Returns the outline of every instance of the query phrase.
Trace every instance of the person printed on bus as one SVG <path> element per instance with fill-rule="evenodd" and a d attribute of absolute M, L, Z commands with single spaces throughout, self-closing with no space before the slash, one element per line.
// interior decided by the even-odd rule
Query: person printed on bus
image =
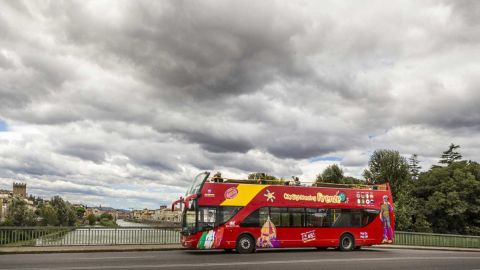
<path fill-rule="evenodd" d="M 224 181 L 222 177 L 220 172 L 216 172 L 214 176 L 213 177 L 212 181 L 218 183 L 222 183 Z"/>
<path fill-rule="evenodd" d="M 382 243 L 392 243 L 393 241 L 393 232 L 390 221 L 390 214 L 393 213 L 393 208 L 391 204 L 389 203 L 387 194 L 383 196 L 383 201 L 380 208 L 380 218 L 382 222 L 383 226 L 383 238 Z"/>

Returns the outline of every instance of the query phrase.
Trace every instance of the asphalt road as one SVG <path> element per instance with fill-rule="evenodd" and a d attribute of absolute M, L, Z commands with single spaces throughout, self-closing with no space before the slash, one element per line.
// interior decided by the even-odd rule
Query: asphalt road
<path fill-rule="evenodd" d="M 74 270 L 87 269 L 91 270 L 98 269 L 230 269 L 259 269 L 263 270 L 278 269 L 300 270 L 305 269 L 395 269 L 429 269 L 480 270 L 480 252 L 474 252 L 384 249 L 370 248 L 352 252 L 342 252 L 333 250 L 321 251 L 307 249 L 297 250 L 266 250 L 251 254 L 242 255 L 233 253 L 229 254 L 222 251 L 186 251 L 182 250 L 170 251 L 138 252 L 68 253 L 46 254 L 0 255 L 0 269 L 33 270 L 54 270 L 63 269 Z"/>

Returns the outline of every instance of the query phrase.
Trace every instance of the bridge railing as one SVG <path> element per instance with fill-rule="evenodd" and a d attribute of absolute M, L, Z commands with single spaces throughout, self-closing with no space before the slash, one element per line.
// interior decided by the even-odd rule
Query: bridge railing
<path fill-rule="evenodd" d="M 480 248 L 480 236 L 455 235 L 449 234 L 420 233 L 396 231 L 395 234 L 395 244 L 398 245 L 423 246 L 444 247 L 472 248 Z"/>
<path fill-rule="evenodd" d="M 0 227 L 0 246 L 64 246 L 87 245 L 135 245 L 152 244 L 156 245 L 169 244 L 178 244 L 180 240 L 180 233 L 179 228 L 131 227 L 118 227 L 114 228 L 94 227 Z M 448 247 L 471 248 L 480 248 L 480 236 L 453 235 L 445 234 L 419 233 L 395 231 L 395 244 L 400 245 L 423 246 Z"/>
<path fill-rule="evenodd" d="M 113 228 L 91 227 L 81 227 L 77 228 L 73 227 L 0 227 L 0 246 L 64 246 L 87 245 L 133 245 L 152 244 L 156 245 L 167 244 L 178 244 L 180 240 L 180 232 L 179 228 L 134 227 L 119 227 Z"/>

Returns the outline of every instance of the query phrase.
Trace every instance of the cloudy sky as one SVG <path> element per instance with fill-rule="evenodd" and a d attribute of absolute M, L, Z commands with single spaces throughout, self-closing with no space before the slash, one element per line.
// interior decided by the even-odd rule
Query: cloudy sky
<path fill-rule="evenodd" d="M 283 177 L 298 175 L 304 180 L 311 180 L 329 164 L 339 163 L 348 175 L 360 177 L 373 150 L 385 148 L 398 150 L 406 157 L 416 152 L 426 170 L 452 142 L 460 145 L 464 158 L 480 161 L 480 2 L 474 1 L 337 1 L 113 1 L 0 1 L 0 188 L 9 189 L 14 180 L 28 182 L 28 193 L 48 197 L 57 193 L 73 202 L 127 208 L 157 207 L 170 202 L 182 194 L 194 175 L 205 170 L 221 170 L 225 176 L 244 177 L 250 172 L 260 171 Z"/>

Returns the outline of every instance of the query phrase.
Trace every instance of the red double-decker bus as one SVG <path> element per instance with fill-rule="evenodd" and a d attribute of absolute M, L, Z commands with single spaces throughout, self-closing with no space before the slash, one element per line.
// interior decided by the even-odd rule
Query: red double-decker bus
<path fill-rule="evenodd" d="M 228 251 L 235 249 L 240 253 L 252 253 L 258 248 L 308 247 L 326 248 L 333 247 L 346 251 L 357 249 L 363 246 L 386 243 L 392 243 L 394 222 L 391 191 L 388 184 L 378 185 L 357 185 L 353 187 L 346 185 L 324 184 L 320 186 L 297 186 L 273 184 L 261 184 L 254 180 L 214 179 L 207 171 L 196 176 L 185 197 L 175 202 L 174 205 L 180 203 L 184 205 L 181 237 L 182 246 L 194 249 L 224 249 Z"/>

